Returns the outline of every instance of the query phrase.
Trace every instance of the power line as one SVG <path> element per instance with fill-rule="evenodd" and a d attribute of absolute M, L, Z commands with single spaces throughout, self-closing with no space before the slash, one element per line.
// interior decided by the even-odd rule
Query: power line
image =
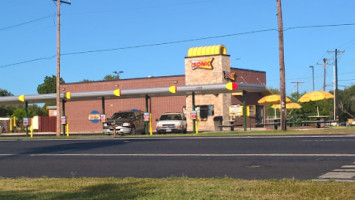
<path fill-rule="evenodd" d="M 258 33 L 273 31 L 278 30 L 276 29 L 266 29 L 262 30 L 252 31 L 239 33 L 231 34 L 217 36 L 213 36 L 200 38 L 191 39 L 175 41 L 159 43 L 148 44 L 132 46 L 124 47 L 113 48 L 107 49 L 102 49 L 92 50 L 77 52 L 72 52 L 61 54 L 64 55 L 73 55 L 91 53 L 102 52 L 113 51 L 129 49 L 136 48 L 142 48 L 147 47 L 160 46 L 174 44 L 191 42 L 205 40 L 221 38 L 227 37 L 231 37 L 236 36 L 253 34 Z"/>
<path fill-rule="evenodd" d="M 25 61 L 23 61 L 15 63 L 5 65 L 1 65 L 0 68 L 4 68 L 8 67 L 22 64 L 29 63 L 37 61 L 46 60 L 52 59 L 56 57 L 56 55 L 51 56 L 45 57 L 33 59 Z"/>
<path fill-rule="evenodd" d="M 355 80 L 355 79 L 348 79 L 346 80 L 338 80 L 343 82 L 344 81 L 351 81 Z"/>
<path fill-rule="evenodd" d="M 55 16 L 55 14 L 51 14 L 53 15 L 50 15 L 42 17 L 35 19 L 25 22 L 13 25 L 8 26 L 6 27 L 0 28 L 0 31 L 2 31 L 14 28 L 25 25 L 35 22 L 40 21 L 45 19 L 50 18 Z"/>
<path fill-rule="evenodd" d="M 266 29 L 251 31 L 244 32 L 238 33 L 207 37 L 191 39 L 182 40 L 167 42 L 157 43 L 138 45 L 133 46 L 121 47 L 105 49 L 100 49 L 83 51 L 75 52 L 70 52 L 61 54 L 62 56 L 75 55 L 91 53 L 105 52 L 123 50 L 129 49 L 140 48 L 159 46 L 174 44 L 192 42 L 206 40 L 221 38 L 230 37 L 260 33 L 274 31 L 278 31 L 278 29 L 274 28 L 269 28 L 271 29 Z M 286 29 L 283 31 L 298 29 L 320 28 L 330 27 L 349 26 L 354 26 L 355 24 L 355 23 L 348 23 L 346 24 L 340 24 L 320 25 L 300 26 L 290 27 Z M 51 59 L 54 57 L 52 56 L 48 56 L 50 57 L 38 58 L 29 60 L 5 65 L 0 65 L 0 69 L 1 68 L 27 63 L 38 61 L 40 60 Z"/>
<path fill-rule="evenodd" d="M 286 31 L 296 29 L 302 29 L 317 28 L 333 27 L 346 26 L 351 26 L 355 25 L 355 23 L 345 23 L 341 24 L 337 24 L 321 25 L 317 25 L 301 26 L 290 27 L 286 29 L 283 30 Z"/>

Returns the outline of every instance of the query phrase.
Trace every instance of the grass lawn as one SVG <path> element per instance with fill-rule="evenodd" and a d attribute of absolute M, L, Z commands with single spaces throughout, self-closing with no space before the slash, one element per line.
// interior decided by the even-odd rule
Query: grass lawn
<path fill-rule="evenodd" d="M 217 132 L 201 132 L 197 134 L 193 133 L 183 134 L 153 134 L 152 136 L 148 135 L 117 135 L 116 138 L 133 137 L 179 137 L 183 136 L 188 137 L 193 137 L 200 136 L 198 137 L 209 136 L 237 136 L 260 135 L 316 135 L 339 134 L 355 134 L 355 126 L 347 127 L 343 126 L 341 127 L 319 128 L 313 128 L 295 127 L 286 131 L 276 130 L 254 130 L 250 131 L 248 128 L 247 131 L 241 130 Z M 79 134 L 72 134 L 68 137 L 66 136 L 62 136 L 58 137 L 53 135 L 54 136 L 43 136 L 34 134 L 33 139 L 63 139 L 68 138 L 73 139 L 96 138 L 112 138 L 112 135 L 92 134 L 81 135 Z M 2 136 L 0 133 L 0 139 L 31 139 L 33 138 L 27 137 L 23 134 L 19 136 L 11 136 L 11 133 L 8 133 L 7 136 Z"/>
<path fill-rule="evenodd" d="M 36 178 L 32 179 L 28 178 L 0 178 L 0 199 L 12 200 L 19 199 L 34 199 L 39 200 L 78 199 L 82 200 L 109 199 L 171 199 L 355 199 L 355 183 L 327 181 L 328 182 L 308 181 L 303 181 L 290 179 L 276 180 L 240 180 L 229 178 L 171 178 L 159 179 L 137 178 Z"/>

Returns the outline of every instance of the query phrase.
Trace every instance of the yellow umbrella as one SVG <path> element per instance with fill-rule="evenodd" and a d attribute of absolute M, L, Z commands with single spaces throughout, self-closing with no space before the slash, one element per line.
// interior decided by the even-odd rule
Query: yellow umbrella
<path fill-rule="evenodd" d="M 300 105 L 301 104 L 291 102 L 292 103 L 286 103 L 286 109 L 299 109 L 303 107 Z M 275 104 L 270 107 L 280 109 L 281 107 L 281 105 L 279 104 Z"/>
<path fill-rule="evenodd" d="M 334 97 L 331 93 L 323 91 L 312 91 L 314 92 L 307 93 L 302 96 L 298 101 L 299 102 L 303 102 L 301 103 L 305 102 L 316 101 L 328 99 L 334 98 Z"/>
<path fill-rule="evenodd" d="M 276 94 L 271 95 L 265 96 L 264 97 L 258 100 L 258 104 L 268 105 L 269 104 L 280 104 L 281 100 L 281 99 L 280 95 Z M 286 103 L 292 102 L 291 101 L 287 96 L 286 98 Z"/>
<path fill-rule="evenodd" d="M 262 98 L 258 100 L 258 104 L 266 105 L 275 104 L 280 104 L 281 102 L 281 96 L 277 94 L 272 94 L 274 95 L 269 95 L 265 96 Z M 285 102 L 287 103 L 291 102 L 291 101 L 287 96 Z M 275 113 L 274 111 L 275 115 L 275 119 L 276 117 L 276 108 L 274 108 L 275 110 L 274 109 Z"/>
<path fill-rule="evenodd" d="M 298 101 L 298 102 L 304 103 L 305 102 L 316 101 L 328 99 L 334 98 L 334 97 L 331 93 L 323 91 L 315 91 L 304 94 Z M 319 112 L 318 103 L 317 105 L 317 113 L 319 117 Z"/>

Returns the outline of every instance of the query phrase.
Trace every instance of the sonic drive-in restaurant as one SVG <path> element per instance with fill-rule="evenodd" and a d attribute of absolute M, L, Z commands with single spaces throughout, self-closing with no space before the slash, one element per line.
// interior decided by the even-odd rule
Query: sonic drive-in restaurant
<path fill-rule="evenodd" d="M 188 131 L 192 131 L 193 127 L 193 121 L 191 118 L 191 111 L 195 110 L 198 120 L 198 127 L 200 131 L 211 131 L 216 129 L 215 125 L 216 119 L 220 120 L 223 119 L 222 123 L 226 125 L 232 123 L 239 124 L 243 123 L 243 114 L 242 110 L 243 92 L 237 92 L 233 93 L 225 93 L 205 94 L 195 95 L 193 100 L 192 95 L 188 94 L 177 96 L 160 96 L 147 98 L 106 99 L 102 109 L 102 100 L 74 101 L 68 101 L 65 105 L 65 112 L 67 119 L 70 124 L 70 132 L 102 132 L 102 125 L 100 120 L 89 120 L 93 112 L 98 115 L 104 112 L 108 119 L 115 112 L 135 109 L 145 111 L 148 103 L 148 109 L 152 117 L 152 126 L 154 131 L 156 121 L 162 113 L 171 112 L 178 112 L 185 113 L 188 125 Z M 262 85 L 266 86 L 266 72 L 260 71 L 236 68 L 232 68 L 230 62 L 230 58 L 224 45 L 215 45 L 190 48 L 185 59 L 185 75 L 181 75 L 125 79 L 110 81 L 99 81 L 61 84 L 61 92 L 83 92 L 120 89 L 149 88 L 168 87 L 173 85 L 178 86 L 182 86 L 206 84 L 219 84 L 232 82 Z M 257 104 L 257 100 L 263 96 L 262 92 L 248 92 L 243 94 L 245 95 L 248 119 L 247 122 L 248 127 L 255 127 L 256 122 L 261 122 L 263 119 L 263 106 Z"/>

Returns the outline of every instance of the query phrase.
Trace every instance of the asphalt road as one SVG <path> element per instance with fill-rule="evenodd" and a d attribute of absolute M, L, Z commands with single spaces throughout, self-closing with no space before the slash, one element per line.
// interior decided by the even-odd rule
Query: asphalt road
<path fill-rule="evenodd" d="M 0 140 L 0 177 L 132 177 L 154 177 L 158 178 L 165 177 L 230 177 L 244 179 L 278 179 L 285 178 L 308 179 L 326 179 L 355 180 L 355 135 L 337 136 L 278 136 L 204 137 L 195 138 L 190 137 L 172 138 L 113 138 L 80 140 L 76 139 L 48 140 Z"/>

